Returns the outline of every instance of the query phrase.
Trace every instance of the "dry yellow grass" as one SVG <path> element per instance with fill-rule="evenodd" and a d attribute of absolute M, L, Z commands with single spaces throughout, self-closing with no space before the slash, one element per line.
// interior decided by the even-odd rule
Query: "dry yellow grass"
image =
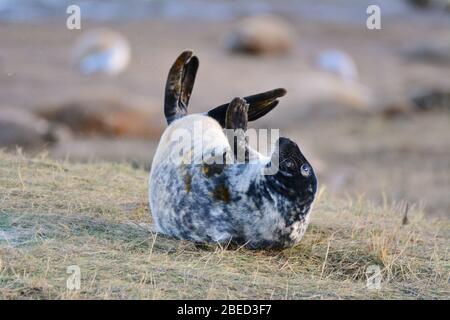
<path fill-rule="evenodd" d="M 212 245 L 198 246 L 191 243 L 166 238 L 150 232 L 151 220 L 147 204 L 147 172 L 125 164 L 100 163 L 76 164 L 51 160 L 44 155 L 33 158 L 0 152 L 0 298 L 13 299 L 134 299 L 200 298 L 309 299 L 330 299 L 363 298 L 376 299 L 421 298 L 450 299 L 448 246 L 450 237 L 450 226 L 448 220 L 429 220 L 423 218 L 419 208 L 412 206 L 409 211 L 409 224 L 402 225 L 404 205 L 387 204 L 382 207 L 373 206 L 362 197 L 357 199 L 335 199 L 322 188 L 315 206 L 311 225 L 301 243 L 293 248 L 282 251 L 251 251 L 243 249 L 227 249 Z M 371 265 L 380 266 L 382 273 L 381 290 L 369 290 L 366 285 L 366 270 Z M 73 291 L 66 289 L 67 266 L 78 265 L 81 270 L 81 289 Z"/>

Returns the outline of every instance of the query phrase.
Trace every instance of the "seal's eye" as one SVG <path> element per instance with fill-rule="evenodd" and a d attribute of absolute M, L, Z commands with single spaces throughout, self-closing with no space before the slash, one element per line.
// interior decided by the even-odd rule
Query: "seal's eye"
<path fill-rule="evenodd" d="M 307 164 L 303 164 L 301 167 L 301 173 L 304 177 L 308 177 L 310 175 L 311 169 L 310 171 L 310 166 Z"/>

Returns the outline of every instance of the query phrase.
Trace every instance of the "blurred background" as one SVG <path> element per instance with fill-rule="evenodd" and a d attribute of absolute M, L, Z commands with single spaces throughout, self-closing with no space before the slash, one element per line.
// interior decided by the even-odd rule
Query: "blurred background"
<path fill-rule="evenodd" d="M 133 166 L 149 168 L 153 154 L 165 125 L 162 107 L 163 93 L 167 72 L 176 56 L 186 48 L 193 49 L 200 59 L 200 67 L 190 105 L 190 112 L 202 112 L 229 101 L 236 96 L 246 96 L 279 87 L 287 88 L 288 93 L 274 111 L 251 125 L 260 128 L 280 128 L 282 134 L 295 140 L 316 169 L 321 185 L 340 196 L 357 200 L 360 194 L 367 194 L 375 203 L 393 202 L 421 206 L 429 216 L 450 217 L 450 2 L 446 0 L 308 0 L 304 1 L 284 0 L 247 1 L 227 0 L 87 0 L 83 1 L 49 0 L 0 0 L 0 148 L 32 154 L 47 152 L 52 157 L 78 161 L 110 160 L 131 162 Z M 368 30 L 366 9 L 372 4 L 379 5 L 381 12 L 381 30 Z M 80 7 L 81 29 L 68 29 L 74 11 L 66 10 L 72 4 Z"/>

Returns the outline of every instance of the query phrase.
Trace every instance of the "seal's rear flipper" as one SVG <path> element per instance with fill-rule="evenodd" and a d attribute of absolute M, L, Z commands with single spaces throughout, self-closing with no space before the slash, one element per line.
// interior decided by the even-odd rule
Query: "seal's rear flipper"
<path fill-rule="evenodd" d="M 254 121 L 260 118 L 269 112 L 276 107 L 279 101 L 277 99 L 285 95 L 287 90 L 280 88 L 265 92 L 245 97 L 245 101 L 249 104 L 248 117 L 248 121 Z M 209 111 L 207 115 L 213 118 L 219 122 L 222 127 L 226 127 L 226 115 L 229 103 L 217 107 Z"/>
<path fill-rule="evenodd" d="M 187 109 L 199 64 L 198 57 L 194 56 L 192 51 L 188 50 L 180 54 L 172 66 L 169 72 L 166 84 L 165 93 L 164 113 L 168 124 L 177 119 L 182 117 L 187 114 Z"/>

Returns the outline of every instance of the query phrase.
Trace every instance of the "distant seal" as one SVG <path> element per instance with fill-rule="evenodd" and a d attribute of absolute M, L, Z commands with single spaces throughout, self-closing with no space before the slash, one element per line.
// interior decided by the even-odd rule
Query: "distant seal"
<path fill-rule="evenodd" d="M 51 146 L 58 143 L 70 140 L 71 136 L 70 130 L 63 126 L 51 123 L 29 111 L 23 109 L 6 107 L 7 108 L 0 108 L 0 148 L 13 149 L 17 147 L 21 147 L 28 151 L 37 151 L 43 148 Z"/>
<path fill-rule="evenodd" d="M 241 245 L 252 249 L 289 247 L 300 241 L 308 225 L 310 213 L 317 189 L 317 180 L 313 169 L 296 144 L 288 138 L 279 138 L 271 157 L 265 157 L 249 147 L 244 139 L 228 138 L 223 129 L 247 130 L 247 123 L 261 117 L 274 108 L 278 103 L 277 99 L 287 92 L 282 88 L 244 98 L 237 98 L 204 114 L 187 115 L 187 108 L 199 63 L 198 58 L 190 51 L 185 51 L 177 59 L 169 72 L 166 87 L 164 112 L 169 125 L 163 133 L 152 164 L 149 183 L 149 199 L 151 211 L 157 230 L 163 234 L 195 242 Z M 179 137 L 180 132 L 193 135 L 189 141 L 191 149 L 180 149 L 174 136 Z M 217 159 L 231 157 L 239 162 L 221 164 L 204 157 L 210 153 Z M 263 170 L 278 165 L 279 171 L 271 175 L 262 174 Z M 237 156 L 242 150 L 246 156 L 243 162 Z M 216 155 L 210 150 L 223 150 L 223 154 Z M 202 145 L 202 153 L 195 152 L 195 147 Z M 201 135 L 193 133 L 201 126 Z M 190 160 L 182 162 L 173 161 L 173 159 Z"/>
<path fill-rule="evenodd" d="M 95 29 L 83 34 L 76 42 L 73 49 L 73 63 L 83 75 L 89 76 L 99 74 L 114 76 L 119 74 L 125 71 L 129 64 L 131 59 L 131 51 L 129 43 L 125 36 L 115 31 L 109 29 L 102 28 Z"/>
<path fill-rule="evenodd" d="M 48 121 L 66 126 L 72 130 L 75 134 L 83 136 L 100 136 L 111 137 L 159 139 L 159 138 L 165 127 L 161 122 L 154 109 L 151 105 L 137 105 L 123 102 L 120 100 L 112 98 L 106 99 L 81 99 L 69 100 L 61 103 L 57 103 L 40 108 L 37 114 Z"/>

